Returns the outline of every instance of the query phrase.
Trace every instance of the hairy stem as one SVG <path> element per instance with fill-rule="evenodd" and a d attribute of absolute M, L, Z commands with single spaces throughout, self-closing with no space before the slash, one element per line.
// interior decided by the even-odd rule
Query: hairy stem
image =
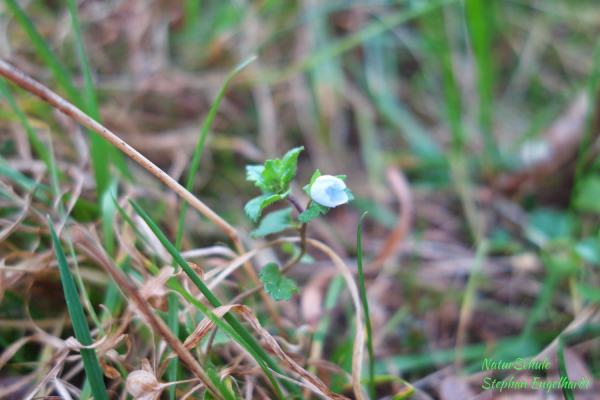
<path fill-rule="evenodd" d="M 281 270 L 282 274 L 288 271 L 295 265 L 299 262 L 304 255 L 306 251 L 306 243 L 307 223 L 302 222 L 299 229 L 300 237 L 300 252 L 283 266 Z M 299 214 L 303 213 L 305 210 L 300 203 L 298 199 L 291 195 L 288 195 L 287 199 L 295 208 Z"/>

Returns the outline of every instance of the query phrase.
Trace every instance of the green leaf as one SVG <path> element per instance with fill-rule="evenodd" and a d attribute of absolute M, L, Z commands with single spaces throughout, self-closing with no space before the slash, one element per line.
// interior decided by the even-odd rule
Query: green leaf
<path fill-rule="evenodd" d="M 324 206 L 312 201 L 308 209 L 299 215 L 298 218 L 300 222 L 308 223 L 311 219 L 315 218 L 321 214 L 325 214 L 329 211 L 329 207 Z"/>
<path fill-rule="evenodd" d="M 247 167 L 246 165 L 247 180 L 256 182 L 256 186 L 265 188 L 266 189 L 264 180 L 262 176 L 265 167 L 262 165 L 248 165 Z"/>
<path fill-rule="evenodd" d="M 280 186 L 281 178 L 283 174 L 284 170 L 283 165 L 280 159 L 276 159 L 272 160 L 267 160 L 264 165 L 264 170 L 262 173 L 262 177 L 264 181 L 267 186 L 266 189 L 272 192 L 277 193 L 285 189 Z"/>
<path fill-rule="evenodd" d="M 47 218 L 55 251 L 67 306 L 72 323 L 76 339 L 85 346 L 92 345 L 92 337 L 75 284 L 73 276 L 70 269 L 62 247 L 49 216 Z M 98 361 L 96 350 L 85 348 L 80 350 L 86 374 L 89 381 L 94 398 L 100 400 L 109 400 L 103 378 L 103 373 Z"/>
<path fill-rule="evenodd" d="M 600 177 L 588 177 L 581 182 L 580 188 L 574 199 L 574 206 L 577 210 L 596 214 L 600 214 L 600 202 L 597 201 L 600 196 Z"/>
<path fill-rule="evenodd" d="M 567 213 L 560 211 L 544 208 L 533 211 L 530 215 L 529 221 L 526 230 L 526 235 L 528 239 L 537 244 L 541 245 L 547 241 L 563 238 L 570 237 L 573 230 L 573 224 Z"/>
<path fill-rule="evenodd" d="M 310 198 L 310 189 L 312 185 L 316 180 L 317 178 L 321 176 L 321 174 L 319 170 L 317 169 L 311 178 L 310 183 L 307 185 L 303 187 L 303 189 Z"/>
<path fill-rule="evenodd" d="M 260 216 L 262 211 L 261 207 L 262 201 L 269 197 L 269 195 L 262 195 L 251 200 L 247 203 L 244 209 L 249 218 L 256 222 Z"/>
<path fill-rule="evenodd" d="M 194 154 L 191 161 L 186 188 L 190 192 L 193 186 L 200 161 L 201 156 L 210 127 L 218 109 L 220 103 L 226 91 L 233 76 L 246 66 L 251 62 L 256 59 L 256 56 L 251 56 L 235 67 L 230 73 L 226 79 L 211 107 L 202 126 Z M 181 208 L 175 245 L 176 249 L 180 249 L 186 218 L 186 214 L 188 203 L 184 200 Z"/>
<path fill-rule="evenodd" d="M 275 211 L 265 216 L 261 221 L 257 229 L 252 232 L 251 236 L 255 238 L 277 233 L 289 228 L 292 227 L 291 208 Z"/>
<path fill-rule="evenodd" d="M 593 264 L 600 265 L 600 252 L 598 247 L 598 243 L 596 239 L 592 237 L 587 238 L 583 239 L 576 244 L 574 249 L 576 254 L 584 260 Z"/>
<path fill-rule="evenodd" d="M 297 168 L 297 160 L 300 152 L 304 150 L 303 146 L 294 148 L 287 152 L 284 156 L 282 160 L 283 168 L 283 173 L 281 177 L 280 182 L 281 187 L 287 189 L 288 185 L 294 178 L 296 174 Z"/>
<path fill-rule="evenodd" d="M 268 193 L 261 196 L 255 198 L 251 200 L 246 204 L 245 209 L 246 214 L 255 222 L 259 219 L 263 209 L 269 205 L 277 201 L 283 200 L 289 195 L 290 191 L 280 194 L 276 194 Z"/>
<path fill-rule="evenodd" d="M 265 286 L 265 290 L 275 301 L 288 300 L 291 298 L 293 292 L 299 293 L 299 290 L 295 282 L 291 279 L 282 277 L 277 264 L 273 263 L 268 263 L 259 274 L 260 280 Z"/>
<path fill-rule="evenodd" d="M 254 181 L 256 186 L 272 193 L 281 194 L 289 189 L 289 185 L 295 176 L 297 168 L 297 161 L 299 154 L 305 147 L 298 147 L 289 151 L 284 155 L 283 160 L 278 158 L 265 161 L 265 165 L 251 165 L 246 167 L 247 175 L 247 180 Z"/>

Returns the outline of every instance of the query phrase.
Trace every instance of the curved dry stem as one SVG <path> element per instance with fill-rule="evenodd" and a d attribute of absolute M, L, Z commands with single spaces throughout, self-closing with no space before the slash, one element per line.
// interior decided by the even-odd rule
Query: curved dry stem
<path fill-rule="evenodd" d="M 72 118 L 84 126 L 97 133 L 134 160 L 158 178 L 221 229 L 235 242 L 237 241 L 237 231 L 227 222 L 157 166 L 119 137 L 69 102 L 45 86 L 31 78 L 19 70 L 0 59 L 0 75 L 4 77 L 48 103 L 64 114 Z"/>
<path fill-rule="evenodd" d="M 352 372 L 352 381 L 355 396 L 357 400 L 363 400 L 363 396 L 362 389 L 360 384 L 364 346 L 364 331 L 361 310 L 362 310 L 358 288 L 354 280 L 351 272 L 340 257 L 327 245 L 319 241 L 312 239 L 307 239 L 307 243 L 315 247 L 325 253 L 331 260 L 338 269 L 340 273 L 346 282 L 352 298 L 355 310 L 355 318 L 356 322 L 355 333 L 355 338 L 353 351 Z"/>
<path fill-rule="evenodd" d="M 387 259 L 398 251 L 404 239 L 409 232 L 412 220 L 413 204 L 409 183 L 403 173 L 395 167 L 388 167 L 386 170 L 386 177 L 388 181 L 390 189 L 398 200 L 400 210 L 400 214 L 396 225 L 384 243 L 379 253 L 371 265 L 371 269 L 378 270 L 384 263 Z"/>
<path fill-rule="evenodd" d="M 354 393 L 357 400 L 361 400 L 364 398 L 360 384 L 364 346 L 364 332 L 363 325 L 362 310 L 358 288 L 351 272 L 342 259 L 327 245 L 317 240 L 306 238 L 306 243 L 324 252 L 331 260 L 338 269 L 340 273 L 346 282 L 351 295 L 356 314 L 355 340 L 354 345 L 352 375 Z M 297 237 L 284 237 L 272 241 L 261 246 L 237 258 L 231 262 L 230 266 L 223 271 L 222 275 L 228 274 L 245 262 L 249 260 L 260 251 L 265 248 L 281 243 L 291 243 L 303 240 Z M 236 297 L 235 302 L 241 301 L 242 299 L 255 293 L 263 288 L 262 284 Z M 320 359 L 320 349 L 310 355 Z M 224 279 L 224 277 L 219 276 L 215 279 Z M 259 293 L 266 293 L 262 291 Z"/>
<path fill-rule="evenodd" d="M 311 389 L 317 393 L 329 399 L 338 400 L 349 400 L 347 397 L 334 393 L 316 376 L 310 373 L 303 368 L 284 352 L 273 336 L 265 329 L 262 326 L 250 308 L 247 306 L 236 304 L 214 308 L 213 313 L 220 318 L 227 313 L 231 311 L 235 311 L 246 320 L 271 348 L 276 355 L 294 372 L 302 377 Z M 187 349 L 191 349 L 197 346 L 203 338 L 215 328 L 215 323 L 206 316 L 197 326 L 193 333 L 185 340 L 184 345 Z"/>

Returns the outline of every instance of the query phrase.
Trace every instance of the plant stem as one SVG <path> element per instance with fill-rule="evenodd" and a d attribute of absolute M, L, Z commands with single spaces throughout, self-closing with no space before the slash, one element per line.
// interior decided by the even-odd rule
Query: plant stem
<path fill-rule="evenodd" d="M 300 252 L 283 266 L 281 270 L 282 274 L 290 270 L 293 266 L 299 262 L 304 255 L 306 251 L 306 241 L 307 223 L 302 222 L 299 229 L 300 237 Z M 305 210 L 300 203 L 298 199 L 291 195 L 288 195 L 287 199 L 292 204 L 299 214 L 303 213 Z M 307 206 L 310 206 L 311 200 Z"/>

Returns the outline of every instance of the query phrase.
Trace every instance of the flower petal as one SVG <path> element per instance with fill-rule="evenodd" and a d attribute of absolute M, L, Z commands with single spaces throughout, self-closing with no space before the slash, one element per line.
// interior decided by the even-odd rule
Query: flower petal
<path fill-rule="evenodd" d="M 310 191 L 311 198 L 316 202 L 324 206 L 331 207 L 335 207 L 348 202 L 348 196 L 345 192 L 346 185 L 344 181 L 334 176 L 328 175 L 325 175 L 318 177 L 312 185 Z"/>

